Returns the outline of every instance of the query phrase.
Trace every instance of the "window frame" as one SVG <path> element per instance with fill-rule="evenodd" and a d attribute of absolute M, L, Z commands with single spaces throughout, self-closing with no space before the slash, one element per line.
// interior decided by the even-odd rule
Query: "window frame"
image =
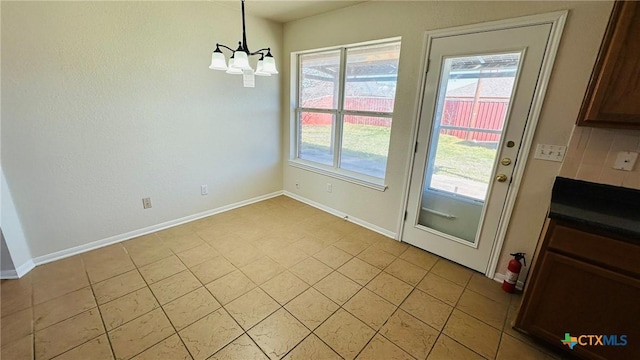
<path fill-rule="evenodd" d="M 391 119 L 391 128 L 393 128 L 393 118 L 394 112 L 383 112 L 356 110 L 348 110 L 344 109 L 345 99 L 347 56 L 348 50 L 362 47 L 397 43 L 401 47 L 401 36 L 379 40 L 297 52 L 291 54 L 292 73 L 296 77 L 291 79 L 291 97 L 294 101 L 291 111 L 291 132 L 289 165 L 353 183 L 384 192 L 387 188 L 386 181 L 387 168 L 385 168 L 384 179 L 362 173 L 341 168 L 343 131 L 344 131 L 344 120 L 346 116 L 364 116 L 386 118 Z M 301 83 L 302 75 L 301 56 L 340 50 L 339 77 L 337 95 L 337 105 L 335 109 L 301 107 Z M 331 166 L 317 162 L 300 158 L 301 133 L 300 118 L 303 112 L 321 113 L 333 115 L 334 120 L 331 133 L 333 148 L 333 162 Z M 394 95 L 394 101 L 397 91 Z"/>
<path fill-rule="evenodd" d="M 456 127 L 441 124 L 442 116 L 438 122 L 433 121 L 430 132 L 430 137 L 428 147 L 428 153 L 424 181 L 425 185 L 423 191 L 428 191 L 439 195 L 445 197 L 472 204 L 485 204 L 489 196 L 491 174 L 488 178 L 488 185 L 485 194 L 485 198 L 481 199 L 468 195 L 461 194 L 438 188 L 432 186 L 433 177 L 435 173 L 435 160 L 442 129 L 452 129 Z M 487 129 L 476 128 L 472 130 L 466 129 L 476 133 L 495 133 L 502 134 L 506 133 L 507 120 L 508 112 L 514 98 L 516 89 L 518 76 L 524 60 L 524 55 L 523 51 L 505 51 L 503 52 L 487 52 L 483 54 L 459 54 L 443 57 L 442 62 L 441 77 L 439 80 L 440 87 L 443 82 L 448 83 L 450 77 L 444 78 L 442 76 L 447 70 L 447 75 L 450 75 L 449 68 L 445 66 L 447 60 L 452 59 L 476 56 L 511 55 L 518 54 L 518 62 L 516 66 L 509 97 L 500 98 L 494 97 L 494 101 L 507 103 L 507 107 L 504 120 L 503 129 L 499 131 Z M 446 87 L 442 89 L 438 89 L 437 102 L 442 96 L 442 107 L 447 100 Z M 496 155 L 492 169 L 492 174 L 499 160 L 497 156 L 500 142 L 496 142 Z M 478 72 L 478 76 L 471 78 L 478 80 L 482 78 L 488 78 L 482 76 Z M 481 102 L 487 98 L 480 97 L 477 101 Z M 433 137 L 437 134 L 437 139 Z M 438 103 L 436 107 L 440 106 Z"/>

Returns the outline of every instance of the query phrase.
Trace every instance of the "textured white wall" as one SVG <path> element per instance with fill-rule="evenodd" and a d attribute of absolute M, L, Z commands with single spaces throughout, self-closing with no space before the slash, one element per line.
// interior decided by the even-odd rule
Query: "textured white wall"
<path fill-rule="evenodd" d="M 14 265 L 6 243 L 2 230 L 0 228 L 0 273 L 4 273 L 11 272 L 15 271 L 15 265 Z"/>
<path fill-rule="evenodd" d="M 612 6 L 612 2 L 485 2 L 375 1 L 285 24 L 284 53 L 379 39 L 402 35 L 402 49 L 387 173 L 388 191 L 381 192 L 285 165 L 284 189 L 396 233 L 403 212 L 402 205 L 412 143 L 411 138 L 418 100 L 416 95 L 420 86 L 423 37 L 425 31 L 568 9 L 569 15 L 542 111 L 534 143 L 567 144 L 578 112 Z M 560 164 L 532 159 L 531 153 L 510 224 L 502 255 L 497 270 L 504 272 L 509 252 L 521 251 L 532 254 L 545 218 L 554 178 L 558 173 Z M 284 97 L 283 108 L 284 136 L 289 136 L 289 109 L 294 100 Z M 333 183 L 333 193 L 325 193 L 325 182 Z M 285 161 L 289 158 L 290 145 L 287 140 L 284 151 Z M 285 94 L 289 94 L 289 78 L 285 78 Z M 285 66 L 290 67 L 290 58 L 285 58 Z M 300 181 L 300 190 L 296 189 L 294 181 Z"/>
<path fill-rule="evenodd" d="M 20 270 L 20 276 L 24 272 L 32 269 L 33 265 L 31 262 L 32 256 L 27 240 L 25 236 L 21 220 L 16 210 L 16 206 L 11 192 L 10 191 L 2 168 L 0 168 L 0 229 L 2 236 L 3 243 L 2 254 L 0 260 L 4 263 L 0 267 L 2 271 L 16 270 Z M 10 265 L 5 261 L 8 255 L 11 259 Z"/>
<path fill-rule="evenodd" d="M 242 78 L 207 69 L 215 42 L 234 45 L 241 37 L 240 12 L 207 2 L 2 2 L 2 165 L 33 256 L 37 257 L 270 193 L 282 189 L 280 86 L 280 77 L 256 78 L 256 88 L 242 88 Z M 281 59 L 282 25 L 248 16 L 247 23 L 250 47 L 272 46 L 277 60 Z M 152 197 L 153 209 L 142 210 L 142 197 Z M 200 196 L 200 184 L 209 184 L 209 196 Z"/>

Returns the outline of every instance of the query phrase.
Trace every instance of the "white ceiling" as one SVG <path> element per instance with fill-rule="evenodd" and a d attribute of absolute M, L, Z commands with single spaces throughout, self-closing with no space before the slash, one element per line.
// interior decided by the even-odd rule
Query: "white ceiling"
<path fill-rule="evenodd" d="M 347 1 L 337 0 L 325 1 L 303 0 L 294 1 L 262 0 L 245 0 L 245 13 L 282 23 L 300 19 L 361 3 L 366 1 Z M 224 6 L 240 10 L 241 5 L 241 0 L 225 0 L 223 1 L 212 1 L 215 3 Z"/>

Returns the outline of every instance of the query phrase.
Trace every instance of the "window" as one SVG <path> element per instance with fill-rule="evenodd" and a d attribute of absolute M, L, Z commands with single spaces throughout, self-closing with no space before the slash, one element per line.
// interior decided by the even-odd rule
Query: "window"
<path fill-rule="evenodd" d="M 346 47 L 336 49 L 297 54 L 298 74 L 295 144 L 295 159 L 302 163 L 346 177 L 382 184 L 385 176 L 396 89 L 400 42 L 396 41 L 370 45 Z"/>
<path fill-rule="evenodd" d="M 444 59 L 437 105 L 437 113 L 433 123 L 433 130 L 431 135 L 430 152 L 425 182 L 429 189 L 478 202 L 484 202 L 487 196 L 498 148 L 505 126 L 508 110 L 512 97 L 515 80 L 521 59 L 521 53 L 507 53 L 505 54 L 488 54 L 459 57 L 452 57 Z"/>

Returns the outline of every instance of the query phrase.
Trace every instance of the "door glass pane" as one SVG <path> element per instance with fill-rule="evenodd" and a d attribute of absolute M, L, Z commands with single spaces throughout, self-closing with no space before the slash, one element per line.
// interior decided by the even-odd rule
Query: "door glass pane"
<path fill-rule="evenodd" d="M 340 71 L 340 50 L 335 50 L 319 53 L 305 54 L 300 56 L 300 106 L 304 108 L 329 109 L 336 109 L 338 105 L 339 77 Z"/>
<path fill-rule="evenodd" d="M 308 112 L 301 112 L 299 120 L 299 129 L 298 158 L 316 162 L 327 165 L 333 165 L 333 128 L 335 120 L 335 115 L 330 113 Z"/>
<path fill-rule="evenodd" d="M 340 167 L 344 169 L 354 171 L 378 178 L 384 178 L 385 175 L 389 145 L 391 125 L 391 118 L 382 117 L 346 115 L 344 117 L 342 144 L 341 159 Z"/>
<path fill-rule="evenodd" d="M 422 201 L 422 208 L 419 223 L 431 228 L 470 242 L 474 242 L 490 184 L 493 178 L 493 170 L 499 143 L 505 126 L 507 112 L 511 99 L 521 53 L 510 53 L 446 58 L 443 63 L 435 115 L 429 149 L 429 157 L 426 169 Z"/>
<path fill-rule="evenodd" d="M 400 42 L 362 47 L 347 50 L 344 109 L 348 110 L 393 113 L 400 49 Z"/>

